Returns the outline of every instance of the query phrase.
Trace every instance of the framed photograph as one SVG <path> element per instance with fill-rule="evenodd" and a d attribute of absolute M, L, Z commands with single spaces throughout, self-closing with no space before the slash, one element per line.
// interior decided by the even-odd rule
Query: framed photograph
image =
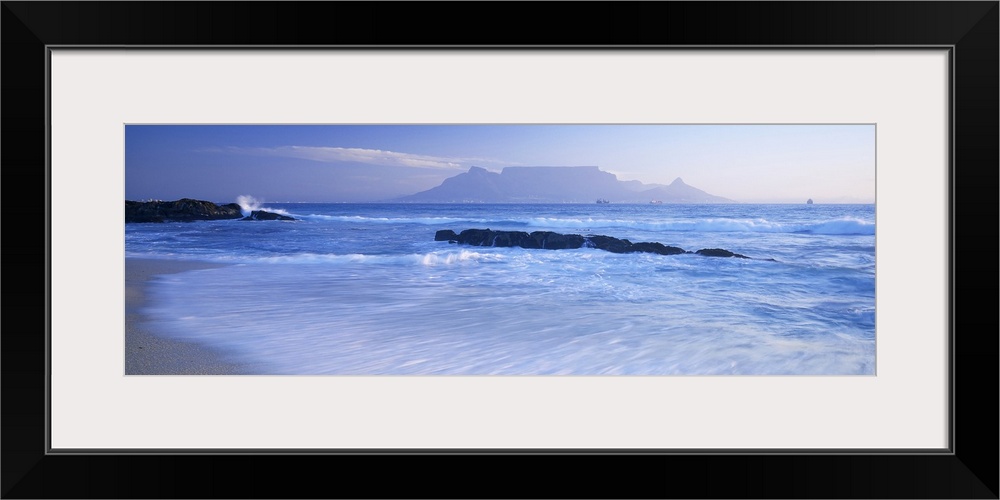
<path fill-rule="evenodd" d="M 974 422 L 996 422 L 997 339 L 994 314 L 956 301 L 996 289 L 993 273 L 971 272 L 955 258 L 996 244 L 998 2 L 580 4 L 583 19 L 627 19 L 636 33 L 610 30 L 615 44 L 570 28 L 557 43 L 519 44 L 496 31 L 444 43 L 422 29 L 447 27 L 439 11 L 473 15 L 474 4 L 144 3 L 4 2 L 4 159 L 9 186 L 35 185 L 37 194 L 6 199 L 7 263 L 38 258 L 45 277 L 38 292 L 12 295 L 6 309 L 44 326 L 4 335 L 4 497 L 297 497 L 323 482 L 273 483 L 245 476 L 249 459 L 269 477 L 315 464 L 337 468 L 342 485 L 329 496 L 443 496 L 457 493 L 414 463 L 429 460 L 491 488 L 462 496 L 524 496 L 523 486 L 502 480 L 514 471 L 475 461 L 565 460 L 596 484 L 552 477 L 547 465 L 523 474 L 545 485 L 527 496 L 834 497 L 998 498 L 996 430 Z M 508 3 L 499 15 L 531 33 L 548 33 L 551 23 Z M 360 479 L 376 458 L 396 480 L 377 486 Z M 330 31 L 320 19 L 350 21 L 354 28 Z M 403 27 L 418 18 L 428 20 L 411 39 Z M 693 18 L 714 19 L 699 32 L 689 30 Z M 644 476 L 622 485 L 621 473 Z"/>
<path fill-rule="evenodd" d="M 242 375 L 539 377 L 876 376 L 875 124 L 420 124 L 201 125 L 125 124 L 125 375 Z M 457 55 L 406 53 L 400 58 L 371 54 L 364 66 L 396 66 L 418 57 L 428 69 Z M 499 69 L 511 54 L 477 55 L 483 66 L 461 65 L 464 71 L 518 73 L 517 68 Z M 654 56 L 627 71 L 686 64 L 684 55 L 674 59 Z M 615 60 L 581 53 L 575 56 L 588 70 Z M 312 65 L 345 67 L 349 62 L 323 53 Z M 939 77 L 937 95 L 946 96 Z"/>

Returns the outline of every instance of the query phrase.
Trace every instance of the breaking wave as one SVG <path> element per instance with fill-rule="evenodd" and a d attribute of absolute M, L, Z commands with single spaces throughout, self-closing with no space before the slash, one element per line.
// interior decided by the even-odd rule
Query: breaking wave
<path fill-rule="evenodd" d="M 805 224 L 799 224 L 772 222 L 766 219 L 724 219 L 720 218 L 693 220 L 642 221 L 631 219 L 561 218 L 540 217 L 517 220 L 506 220 L 475 218 L 443 217 L 380 217 L 313 215 L 305 216 L 312 219 L 369 224 L 418 224 L 432 226 L 445 226 L 459 223 L 501 227 L 549 228 L 554 229 L 560 228 L 587 231 L 599 228 L 622 228 L 655 231 L 700 232 L 751 232 L 774 233 L 797 233 L 831 235 L 875 235 L 875 224 L 858 219 L 844 218 Z"/>

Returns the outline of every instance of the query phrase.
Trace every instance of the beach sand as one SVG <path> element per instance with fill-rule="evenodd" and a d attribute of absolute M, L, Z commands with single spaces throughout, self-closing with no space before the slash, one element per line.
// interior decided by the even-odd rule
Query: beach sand
<path fill-rule="evenodd" d="M 254 371 L 253 367 L 224 361 L 218 353 L 197 344 L 172 340 L 156 334 L 154 326 L 141 312 L 146 303 L 146 286 L 153 276 L 223 266 L 209 262 L 125 258 L 125 375 L 230 375 L 260 373 Z"/>

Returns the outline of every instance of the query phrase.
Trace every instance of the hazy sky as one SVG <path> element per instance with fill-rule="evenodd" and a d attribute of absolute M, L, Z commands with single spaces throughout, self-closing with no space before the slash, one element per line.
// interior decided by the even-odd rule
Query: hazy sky
<path fill-rule="evenodd" d="M 665 185 L 681 176 L 686 183 L 711 194 L 742 202 L 801 202 L 810 197 L 818 203 L 872 203 L 875 199 L 875 125 L 127 125 L 125 131 L 125 198 L 130 200 L 194 198 L 227 203 L 244 194 L 269 202 L 302 201 L 373 201 L 411 194 L 437 186 L 445 179 L 477 166 L 499 172 L 504 166 L 597 166 L 624 179 Z"/>

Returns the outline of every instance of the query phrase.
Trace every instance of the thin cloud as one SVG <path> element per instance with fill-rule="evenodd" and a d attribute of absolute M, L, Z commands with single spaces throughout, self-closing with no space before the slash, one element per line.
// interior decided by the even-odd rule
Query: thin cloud
<path fill-rule="evenodd" d="M 477 158 L 458 158 L 416 154 L 374 149 L 331 147 L 301 146 L 282 146 L 271 148 L 244 148 L 240 147 L 212 148 L 202 149 L 207 152 L 225 152 L 242 154 L 272 156 L 302 159 L 328 163 L 362 163 L 385 166 L 394 166 L 451 170 L 460 170 L 471 164 L 480 163 L 498 163 L 494 161 Z"/>

